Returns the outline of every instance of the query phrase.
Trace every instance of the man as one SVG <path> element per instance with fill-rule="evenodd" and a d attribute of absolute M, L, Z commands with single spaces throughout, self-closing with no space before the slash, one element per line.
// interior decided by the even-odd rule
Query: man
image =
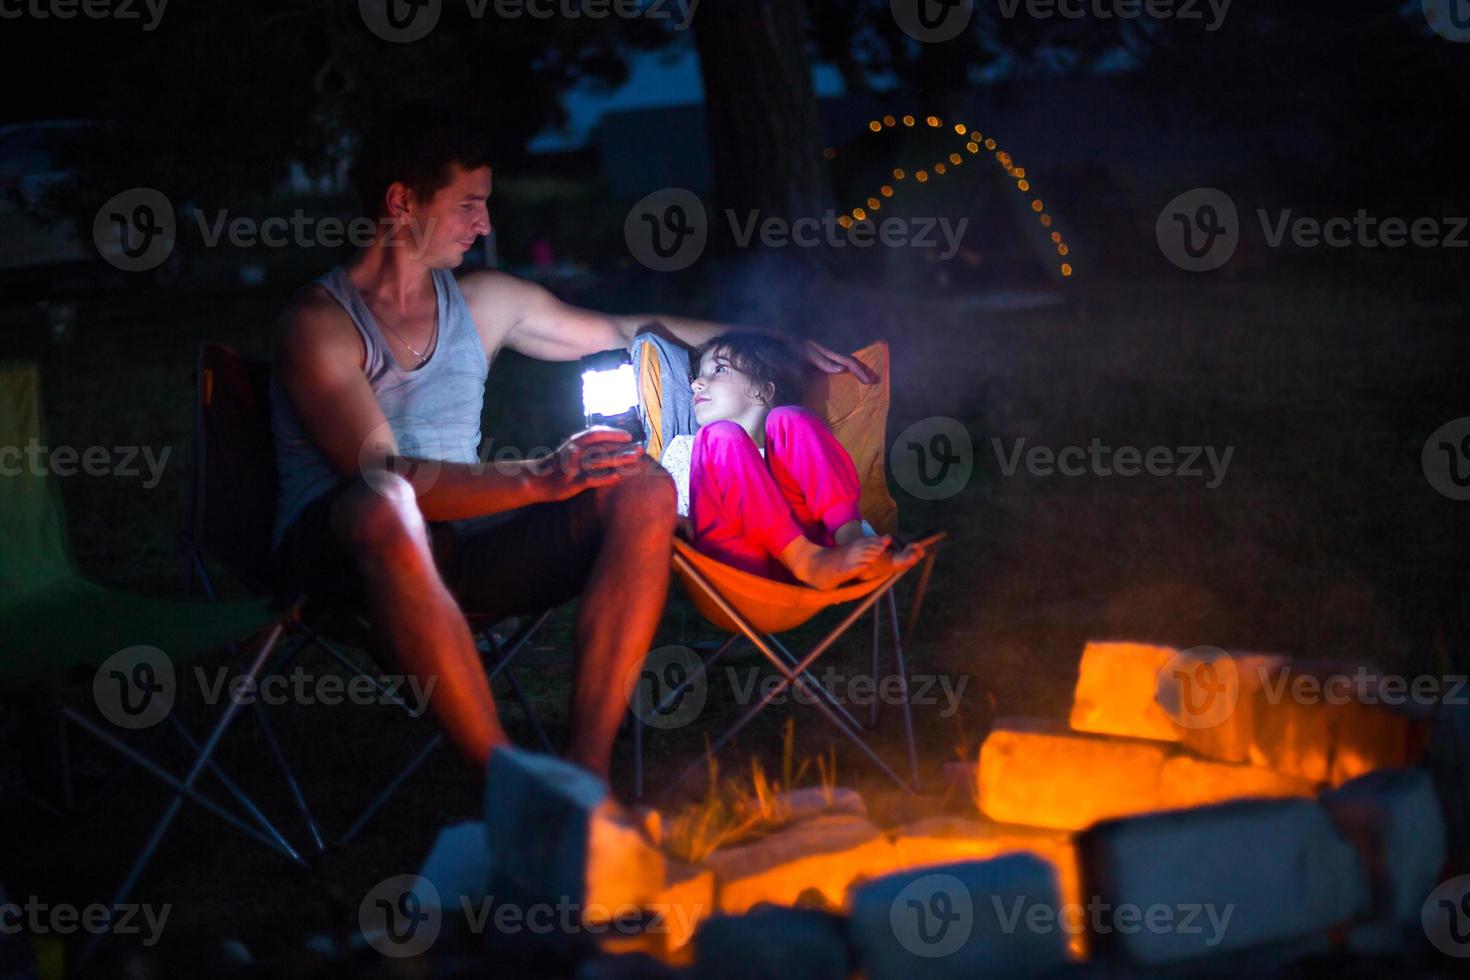
<path fill-rule="evenodd" d="M 649 316 L 612 316 L 566 305 L 541 287 L 496 271 L 452 276 L 477 238 L 488 233 L 492 169 L 476 133 L 444 114 L 411 110 L 378 127 L 361 148 L 355 181 L 366 213 L 380 222 L 377 241 L 300 292 L 282 316 L 277 338 L 271 402 L 281 488 L 277 520 L 277 555 L 288 581 L 362 605 L 400 669 L 436 680 L 432 708 L 459 752 L 481 772 L 492 750 L 507 743 L 464 611 L 492 617 L 533 612 L 581 595 L 574 635 L 576 662 L 569 759 L 604 777 L 625 703 L 623 681 L 649 648 L 666 599 L 676 504 L 672 480 L 620 431 L 589 430 L 570 437 L 557 451 L 555 465 L 479 461 L 479 425 L 489 364 L 502 346 L 542 360 L 565 361 L 629 344 Z M 694 347 L 727 329 L 716 324 L 660 315 L 658 322 L 680 342 Z M 808 359 L 830 374 L 849 369 L 867 381 L 875 380 L 861 363 L 807 342 Z"/>

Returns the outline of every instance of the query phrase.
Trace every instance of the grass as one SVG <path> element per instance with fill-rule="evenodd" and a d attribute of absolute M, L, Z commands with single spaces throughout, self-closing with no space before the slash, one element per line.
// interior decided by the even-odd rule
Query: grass
<path fill-rule="evenodd" d="M 718 759 L 706 749 L 707 771 L 706 791 L 701 799 L 682 808 L 666 819 L 663 845 L 665 850 L 684 861 L 697 863 L 721 847 L 759 836 L 788 822 L 792 815 L 790 801 L 783 794 L 799 787 L 811 767 L 812 758 L 807 757 L 796 763 L 794 722 L 788 717 L 782 735 L 780 780 L 770 780 L 759 757 L 751 758 L 749 783 L 740 778 L 721 777 Z M 828 805 L 833 802 L 836 785 L 837 764 L 834 748 L 815 758 L 819 786 Z"/>

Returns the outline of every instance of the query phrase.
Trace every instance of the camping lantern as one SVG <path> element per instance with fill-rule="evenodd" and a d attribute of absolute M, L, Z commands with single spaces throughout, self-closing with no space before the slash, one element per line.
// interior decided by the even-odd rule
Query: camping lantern
<path fill-rule="evenodd" d="M 588 426 L 610 426 L 628 431 L 636 443 L 642 443 L 646 437 L 638 412 L 638 382 L 629 353 L 625 350 L 607 350 L 582 358 L 582 396 L 585 419 Z"/>

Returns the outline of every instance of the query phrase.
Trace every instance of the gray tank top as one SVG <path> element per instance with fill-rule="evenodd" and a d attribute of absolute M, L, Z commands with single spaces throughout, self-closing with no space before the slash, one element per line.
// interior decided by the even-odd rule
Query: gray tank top
<path fill-rule="evenodd" d="M 316 281 L 345 309 L 366 347 L 365 374 L 397 442 L 402 455 L 464 463 L 477 463 L 488 358 L 452 272 L 432 269 L 437 298 L 438 337 L 427 362 L 410 371 L 398 366 L 368 307 L 343 267 L 337 266 Z M 272 422 L 279 486 L 273 544 L 278 546 L 286 530 L 310 503 L 336 487 L 343 479 L 306 432 L 273 373 L 270 385 Z"/>

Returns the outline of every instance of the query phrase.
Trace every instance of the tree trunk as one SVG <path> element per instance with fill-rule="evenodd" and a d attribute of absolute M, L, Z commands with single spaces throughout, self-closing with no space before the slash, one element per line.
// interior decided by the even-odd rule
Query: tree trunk
<path fill-rule="evenodd" d="M 724 211 L 733 209 L 741 228 L 755 211 L 761 220 L 772 217 L 790 220 L 804 216 L 820 217 L 828 204 L 827 174 L 822 153 L 822 132 L 807 49 L 805 0 L 703 0 L 694 22 L 704 84 L 709 146 L 714 173 L 718 216 L 711 214 L 711 247 L 726 254 L 734 246 Z"/>

